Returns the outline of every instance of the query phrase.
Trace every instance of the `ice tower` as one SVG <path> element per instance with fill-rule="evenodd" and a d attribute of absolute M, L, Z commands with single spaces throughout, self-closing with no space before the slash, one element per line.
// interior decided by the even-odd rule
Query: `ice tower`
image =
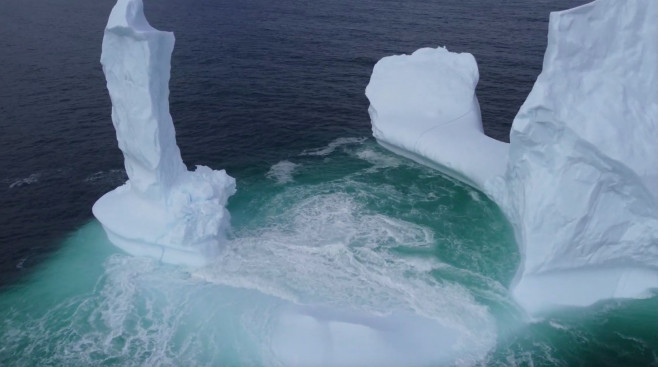
<path fill-rule="evenodd" d="M 130 254 L 156 258 L 164 262 L 196 266 L 205 264 L 217 251 L 229 223 L 229 214 L 225 207 L 227 200 L 235 191 L 235 180 L 223 171 L 216 171 L 204 166 L 197 166 L 195 171 L 188 171 L 182 160 L 177 144 L 168 102 L 169 92 L 170 62 L 175 40 L 173 33 L 159 31 L 150 26 L 144 15 L 142 0 L 118 0 L 111 13 L 103 37 L 101 61 L 112 103 L 112 119 L 129 180 L 123 185 L 101 197 L 93 206 L 93 213 L 102 224 L 111 242 Z"/>

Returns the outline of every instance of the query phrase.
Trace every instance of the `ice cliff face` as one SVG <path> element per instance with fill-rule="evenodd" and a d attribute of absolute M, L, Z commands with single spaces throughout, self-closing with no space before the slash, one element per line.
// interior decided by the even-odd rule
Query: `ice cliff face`
<path fill-rule="evenodd" d="M 513 292 L 517 300 L 529 309 L 536 310 L 552 305 L 588 305 L 602 298 L 639 296 L 650 287 L 658 287 L 658 167 L 657 93 L 658 43 L 656 0 L 636 0 L 626 1 L 600 0 L 571 10 L 551 13 L 547 46 L 542 72 L 514 121 L 510 137 L 509 164 L 500 191 L 492 190 L 516 227 L 524 259 Z"/>
<path fill-rule="evenodd" d="M 611 297 L 640 297 L 652 288 L 658 288 L 658 149 L 657 12 L 655 0 L 599 0 L 574 9 L 551 14 L 547 47 L 542 73 L 513 123 L 509 145 L 491 141 L 482 134 L 479 112 L 466 123 L 445 123 L 446 119 L 434 109 L 449 110 L 472 103 L 477 78 L 464 78 L 463 74 L 478 75 L 474 59 L 455 54 L 427 59 L 428 52 L 445 53 L 442 49 L 417 52 L 410 56 L 387 57 L 377 63 L 366 92 L 371 104 L 370 111 L 374 134 L 378 141 L 394 151 L 428 164 L 467 182 L 484 191 L 499 204 L 515 228 L 523 260 L 511 289 L 517 301 L 533 314 L 558 306 L 583 306 Z M 409 102 L 417 94 L 421 96 L 416 103 Z"/>
<path fill-rule="evenodd" d="M 113 243 L 131 254 L 151 256 L 170 263 L 194 265 L 202 265 L 216 252 L 223 235 L 229 224 L 229 215 L 225 207 L 227 200 L 235 191 L 235 180 L 222 171 L 214 171 L 207 167 L 198 166 L 195 172 L 189 172 L 183 162 L 175 138 L 175 132 L 168 105 L 170 61 L 175 39 L 172 33 L 159 31 L 151 27 L 144 16 L 142 0 L 118 0 L 109 17 L 103 40 L 101 61 L 112 103 L 112 119 L 129 179 L 126 184 L 106 194 L 95 203 L 93 211 Z"/>

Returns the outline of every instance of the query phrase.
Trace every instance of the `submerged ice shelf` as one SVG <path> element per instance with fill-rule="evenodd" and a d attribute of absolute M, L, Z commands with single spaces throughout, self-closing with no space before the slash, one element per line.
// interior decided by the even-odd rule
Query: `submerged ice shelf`
<path fill-rule="evenodd" d="M 393 151 L 439 169 L 480 189 L 496 201 L 506 214 L 514 227 L 522 258 L 512 289 L 515 299 L 532 314 L 557 306 L 586 306 L 602 299 L 618 297 L 640 297 L 658 286 L 658 100 L 656 75 L 658 66 L 656 2 L 651 0 L 599 0 L 574 9 L 551 13 L 547 47 L 542 72 L 513 123 L 509 145 L 489 138 L 483 134 L 479 110 L 474 91 L 478 78 L 477 66 L 472 55 L 451 53 L 444 49 L 421 49 L 410 55 L 385 57 L 376 64 L 366 94 L 369 99 L 373 133 L 378 142 Z"/>
<path fill-rule="evenodd" d="M 229 214 L 225 207 L 227 200 L 235 191 L 235 180 L 223 171 L 215 171 L 200 165 L 192 172 L 188 171 L 180 156 L 168 103 L 169 89 L 170 60 L 174 45 L 174 35 L 169 32 L 161 32 L 151 27 L 144 16 L 142 0 L 118 0 L 110 15 L 103 39 L 101 61 L 112 103 L 112 118 L 129 179 L 125 184 L 101 197 L 93 206 L 93 213 L 102 224 L 111 242 L 130 254 L 153 257 L 167 263 L 193 265 L 203 265 L 216 253 L 225 231 L 229 225 Z"/>
<path fill-rule="evenodd" d="M 400 245 L 392 239 L 417 236 L 414 225 L 378 215 L 364 215 L 349 195 L 315 192 L 292 210 L 291 227 L 279 232 L 275 226 L 266 227 L 254 238 L 222 238 L 230 220 L 225 202 L 235 191 L 235 181 L 224 172 L 201 166 L 189 173 L 181 159 L 168 106 L 168 86 L 171 54 L 174 42 L 173 34 L 152 29 L 144 17 L 141 0 L 118 0 L 110 16 L 104 36 L 101 60 L 112 102 L 112 117 L 129 179 L 126 184 L 106 194 L 95 203 L 93 211 L 113 244 L 133 255 L 153 258 L 168 263 L 199 266 L 195 269 L 186 269 L 186 291 L 218 285 L 204 296 L 203 309 L 212 307 L 214 312 L 191 313 L 192 320 L 203 314 L 201 329 L 212 329 L 205 334 L 224 337 L 226 321 L 208 324 L 209 315 L 220 315 L 232 322 L 249 321 L 236 329 L 236 333 L 250 332 L 249 327 L 261 327 L 255 332 L 257 348 L 248 354 L 262 354 L 268 365 L 391 366 L 459 363 L 470 364 L 484 358 L 495 342 L 496 324 L 486 307 L 477 303 L 468 290 L 459 284 L 436 282 L 430 272 L 437 264 L 404 260 L 392 255 L 386 245 Z M 118 257 L 107 260 L 118 265 L 127 261 L 131 279 L 156 262 L 149 259 Z M 282 161 L 267 175 L 281 185 L 291 181 L 296 164 Z M 122 291 L 120 282 L 106 286 L 110 303 L 121 299 Z M 309 156 L 330 154 L 340 145 L 336 143 Z M 138 298 L 150 293 L 159 285 L 146 281 L 148 291 L 135 292 Z M 432 237 L 420 230 L 421 245 Z M 305 192 L 301 192 L 283 202 L 296 202 Z M 241 293 L 250 294 L 248 302 L 240 304 Z M 116 308 L 133 310 L 141 307 L 107 307 L 111 313 Z M 243 349 L 249 338 L 243 338 L 236 349 Z M 175 289 L 176 285 L 163 282 L 162 287 Z M 244 311 L 256 307 L 256 317 Z M 241 356 L 240 364 L 253 364 Z M 238 306 L 219 308 L 225 302 Z M 174 314 L 178 315 L 184 307 L 177 307 Z M 225 251 L 218 251 L 222 239 Z M 110 329 L 121 329 L 124 325 L 118 324 Z M 177 323 L 163 322 L 159 327 Z M 208 349 L 214 353 L 217 344 Z"/>
<path fill-rule="evenodd" d="M 478 202 L 471 199 L 474 189 L 388 153 L 371 141 L 340 139 L 293 160 L 298 165 L 285 185 L 269 177 L 264 168 L 256 175 L 248 175 L 233 199 L 232 232 L 219 255 L 205 267 L 162 266 L 157 260 L 114 252 L 97 220 L 77 231 L 21 292 L 0 296 L 4 327 L 0 329 L 0 358 L 8 356 L 6 365 L 96 365 L 109 362 L 124 366 L 163 365 L 186 366 L 471 366 L 488 357 L 499 335 L 520 322 L 515 316 L 501 327 L 496 320 L 515 312 L 503 286 L 513 275 L 516 261 L 511 229 L 494 203 L 483 197 Z M 435 219 L 437 207 L 459 209 L 442 211 L 440 220 Z M 410 188 L 408 178 L 418 178 Z"/>

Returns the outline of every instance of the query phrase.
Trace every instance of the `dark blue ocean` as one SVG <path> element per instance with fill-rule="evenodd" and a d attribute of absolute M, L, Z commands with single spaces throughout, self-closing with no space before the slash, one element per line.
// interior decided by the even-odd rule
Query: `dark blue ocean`
<path fill-rule="evenodd" d="M 95 200 L 127 179 L 110 117 L 111 105 L 99 60 L 104 27 L 114 2 L 110 0 L 2 0 L 0 8 L 0 365 L 273 365 L 273 358 L 261 350 L 264 338 L 254 337 L 265 327 L 249 318 L 262 310 L 244 313 L 245 305 L 270 303 L 248 293 L 255 290 L 269 295 L 288 292 L 299 302 L 369 307 L 398 296 L 392 289 L 407 287 L 409 300 L 390 303 L 393 308 L 414 300 L 422 310 L 448 318 L 447 311 L 431 311 L 433 302 L 458 309 L 461 295 L 478 312 L 453 317 L 480 317 L 488 323 L 476 343 L 491 347 L 476 363 L 489 366 L 658 366 L 658 299 L 604 302 L 586 309 L 566 310 L 543 320 L 528 320 L 505 293 L 520 258 L 508 223 L 494 204 L 476 190 L 383 150 L 373 141 L 364 91 L 375 63 L 384 56 L 412 52 L 421 47 L 447 46 L 449 50 L 474 54 L 480 68 L 478 94 L 486 135 L 506 142 L 515 115 L 541 70 L 549 13 L 585 3 L 577 0 L 426 1 L 358 0 L 303 1 L 145 0 L 145 14 L 154 28 L 173 31 L 176 37 L 170 85 L 170 107 L 183 160 L 192 168 L 196 163 L 224 169 L 237 180 L 238 192 L 229 203 L 233 226 L 231 238 L 241 262 L 221 264 L 223 268 L 201 276 L 219 283 L 217 292 L 195 282 L 193 274 L 123 255 L 109 245 L 90 210 Z M 295 254 L 308 243 L 323 243 L 328 237 L 343 244 L 351 261 L 331 265 Z M 425 275 L 434 288 L 405 283 L 418 266 L 406 267 L 408 257 L 442 265 Z M 324 280 L 332 273 L 350 273 L 354 262 L 364 266 L 364 278 L 342 286 Z M 394 264 L 382 272 L 395 286 L 379 295 L 374 275 L 377 263 Z M 191 318 L 209 305 L 221 304 L 204 322 Z M 275 274 L 261 271 L 267 266 L 296 269 Z M 376 250 L 367 256 L 352 249 L 370 246 Z M 372 298 L 348 295 L 367 289 Z M 303 262 L 314 265 L 303 271 L 296 267 Z M 180 324 L 197 325 L 193 333 Z"/>

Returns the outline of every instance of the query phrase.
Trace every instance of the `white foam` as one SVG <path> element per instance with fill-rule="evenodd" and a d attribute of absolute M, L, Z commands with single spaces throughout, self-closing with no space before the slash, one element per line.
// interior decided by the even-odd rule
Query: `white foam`
<path fill-rule="evenodd" d="M 374 168 L 378 169 L 383 168 L 390 168 L 397 167 L 402 164 L 401 160 L 397 157 L 389 154 L 384 154 L 376 151 L 372 149 L 367 148 L 357 151 L 356 156 L 360 159 L 364 160 L 374 165 Z"/>
<path fill-rule="evenodd" d="M 84 181 L 90 183 L 103 183 L 120 184 L 125 183 L 127 179 L 127 175 L 125 169 L 114 169 L 106 171 L 99 171 L 92 174 L 85 178 Z"/>
<path fill-rule="evenodd" d="M 11 189 L 20 187 L 33 184 L 37 182 L 38 182 L 41 177 L 41 173 L 33 173 L 27 177 L 16 180 L 9 185 L 10 190 Z"/>
<path fill-rule="evenodd" d="M 471 189 L 470 188 L 468 192 L 469 194 L 469 195 L 473 200 L 477 202 L 481 202 L 482 201 L 480 197 L 480 196 L 477 191 Z"/>
<path fill-rule="evenodd" d="M 304 151 L 299 155 L 304 156 L 325 156 L 330 154 L 334 152 L 338 148 L 345 145 L 358 144 L 362 144 L 367 138 L 361 138 L 351 137 L 349 138 L 339 138 L 329 143 L 326 147 L 320 148 Z"/>
<path fill-rule="evenodd" d="M 370 205 L 378 198 L 389 197 L 392 202 L 423 200 L 427 195 L 422 186 L 405 188 L 390 184 L 372 185 L 364 168 L 337 180 L 311 185 L 292 185 L 280 188 L 254 211 L 254 220 L 236 229 L 220 257 L 206 268 L 193 270 L 159 264 L 157 260 L 115 254 L 106 259 L 107 246 L 96 237 L 83 236 L 58 260 L 67 260 L 45 276 L 40 275 L 36 293 L 72 294 L 61 300 L 40 297 L 40 306 L 48 314 L 25 323 L 22 309 L 7 317 L 13 323 L 6 328 L 16 334 L 0 334 L 0 352 L 21 350 L 17 365 L 96 365 L 106 361 L 121 365 L 206 365 L 329 365 L 333 366 L 390 365 L 420 366 L 433 365 L 475 365 L 497 344 L 497 325 L 488 307 L 475 300 L 484 298 L 498 305 L 505 294 L 495 281 L 443 263 L 430 253 L 450 235 L 399 219 L 394 214 L 384 215 Z M 460 191 L 465 196 L 464 185 L 457 183 L 447 192 L 434 192 L 432 196 L 448 198 Z M 85 258 L 74 260 L 83 251 L 98 251 L 98 264 Z M 30 349 L 23 353 L 21 341 L 29 341 Z M 88 288 L 79 287 L 80 279 L 88 279 Z M 93 283 L 103 268 L 103 274 L 92 291 Z M 430 177 L 440 175 L 423 169 Z M 363 146 L 348 152 L 355 155 Z"/>
<path fill-rule="evenodd" d="M 268 172 L 266 173 L 266 177 L 270 178 L 279 184 L 284 184 L 289 183 L 294 181 L 293 177 L 293 173 L 300 165 L 287 160 L 283 160 L 272 166 Z"/>
<path fill-rule="evenodd" d="M 548 322 L 550 326 L 556 329 L 560 330 L 567 331 L 571 329 L 571 328 L 572 327 L 566 326 L 555 321 L 552 321 L 552 320 Z"/>
<path fill-rule="evenodd" d="M 403 258 L 389 251 L 395 246 L 428 247 L 434 242 L 430 231 L 417 225 L 373 213 L 368 213 L 348 195 L 340 193 L 307 195 L 303 190 L 289 189 L 281 200 L 285 202 L 293 198 L 302 198 L 268 226 L 238 235 L 211 266 L 194 271 L 193 275 L 211 283 L 253 289 L 293 302 L 275 315 L 272 321 L 272 357 L 286 365 L 399 365 L 419 365 L 454 362 L 469 364 L 481 359 L 496 342 L 496 330 L 493 319 L 485 307 L 477 304 L 468 291 L 458 284 L 436 281 L 429 272 L 445 265 L 433 260 Z M 354 349 L 362 352 L 353 355 Z"/>
<path fill-rule="evenodd" d="M 449 281 L 436 280 L 431 272 L 446 265 L 434 260 L 400 256 L 391 250 L 397 246 L 428 247 L 434 243 L 432 232 L 423 227 L 368 211 L 350 196 L 342 193 L 327 193 L 328 184 L 313 190 L 298 188 L 284 190 L 272 204 L 288 203 L 287 209 L 260 228 L 246 229 L 228 243 L 225 253 L 208 267 L 189 272 L 182 268 L 163 265 L 153 259 L 114 254 L 105 259 L 97 224 L 95 232 L 82 235 L 68 249 L 28 292 L 10 295 L 20 304 L 25 297 L 39 296 L 45 302 L 32 306 L 44 310 L 34 319 L 24 309 L 10 308 L 1 335 L 0 352 L 21 350 L 14 361 L 19 365 L 96 365 L 107 361 L 126 366 L 182 365 L 187 366 L 227 365 L 329 365 L 333 366 L 388 365 L 420 366 L 441 364 L 472 365 L 483 358 L 496 343 L 496 325 L 487 308 L 477 303 L 466 288 Z M 103 273 L 92 290 L 81 285 L 79 269 L 96 268 L 95 261 L 102 262 Z M 91 243 L 96 258 L 80 257 L 80 244 Z"/>

